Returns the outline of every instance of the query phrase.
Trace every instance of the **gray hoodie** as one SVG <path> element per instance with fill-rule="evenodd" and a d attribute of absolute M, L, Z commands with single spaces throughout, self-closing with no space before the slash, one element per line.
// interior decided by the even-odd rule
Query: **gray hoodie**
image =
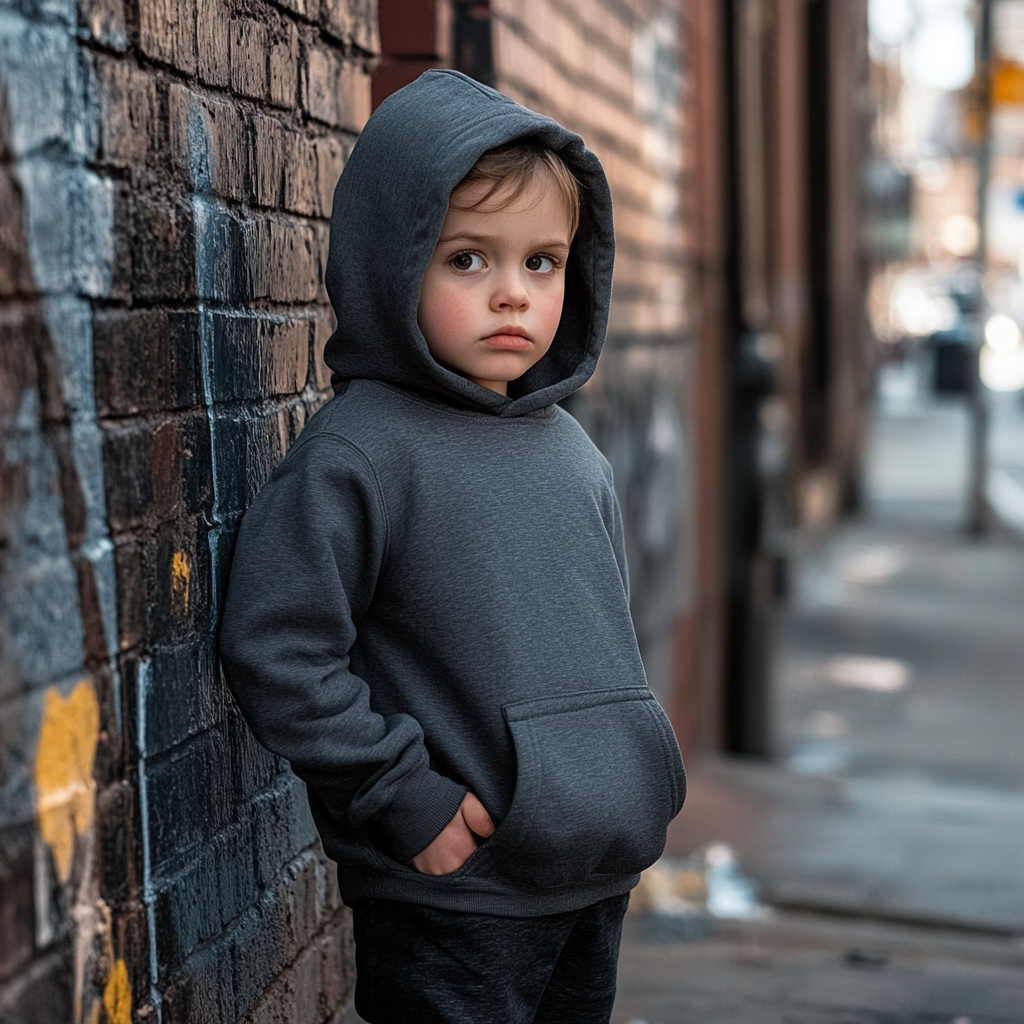
<path fill-rule="evenodd" d="M 311 809 L 328 855 L 338 861 L 342 896 L 350 906 L 374 897 L 507 916 L 531 916 L 574 909 L 628 890 L 663 850 L 667 826 L 682 805 L 686 779 L 671 725 L 648 689 L 631 622 L 621 524 L 608 464 L 573 418 L 555 405 L 591 377 L 603 342 L 611 287 L 613 239 L 610 193 L 600 164 L 578 136 L 456 72 L 432 71 L 386 100 L 366 124 L 335 193 L 327 284 L 339 324 L 325 351 L 337 394 L 311 421 L 246 514 L 237 539 L 219 643 L 226 678 L 254 734 L 306 781 Z M 564 311 L 549 353 L 501 396 L 445 369 L 431 357 L 416 321 L 419 286 L 445 217 L 450 192 L 485 150 L 528 134 L 562 155 L 584 186 L 581 226 L 568 260 Z M 444 877 L 421 874 L 409 865 L 454 816 L 468 787 L 481 799 L 498 828 L 460 869 Z"/>

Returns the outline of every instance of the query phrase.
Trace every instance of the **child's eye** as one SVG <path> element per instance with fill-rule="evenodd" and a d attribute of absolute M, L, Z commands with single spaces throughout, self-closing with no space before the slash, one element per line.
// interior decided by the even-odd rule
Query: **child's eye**
<path fill-rule="evenodd" d="M 535 272 L 547 273 L 554 269 L 554 262 L 551 257 L 535 254 L 527 258 L 525 265 L 528 270 Z"/>
<path fill-rule="evenodd" d="M 483 260 L 478 254 L 471 252 L 463 252 L 456 255 L 449 261 L 451 266 L 458 271 L 474 271 L 483 269 Z"/>

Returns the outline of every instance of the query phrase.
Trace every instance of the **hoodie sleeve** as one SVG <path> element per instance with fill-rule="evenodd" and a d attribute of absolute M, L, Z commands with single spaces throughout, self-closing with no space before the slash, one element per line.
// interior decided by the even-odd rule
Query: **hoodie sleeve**
<path fill-rule="evenodd" d="M 627 602 L 630 597 L 630 591 L 622 516 L 614 485 L 613 469 L 603 454 L 601 460 L 606 483 L 606 488 L 602 510 L 602 517 L 613 548 Z"/>
<path fill-rule="evenodd" d="M 626 597 L 628 603 L 630 596 L 630 589 L 626 556 L 624 532 L 620 508 L 614 490 L 611 492 L 611 524 L 610 533 L 618 567 Z"/>
<path fill-rule="evenodd" d="M 274 753 L 287 759 L 297 775 L 313 788 L 335 818 L 353 828 L 374 820 L 387 832 L 399 860 L 408 861 L 430 844 L 456 814 L 466 789 L 431 769 L 420 724 L 405 713 L 384 717 L 371 710 L 368 684 L 350 670 L 349 652 L 357 636 L 357 623 L 370 604 L 387 545 L 387 513 L 373 469 L 359 450 L 337 435 L 321 434 L 300 443 L 282 463 L 244 517 L 235 548 L 220 632 L 220 653 L 227 682 L 257 740 Z"/>

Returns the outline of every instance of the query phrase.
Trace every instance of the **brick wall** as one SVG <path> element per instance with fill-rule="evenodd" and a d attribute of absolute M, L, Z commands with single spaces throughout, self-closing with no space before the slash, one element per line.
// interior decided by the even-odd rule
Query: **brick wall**
<path fill-rule="evenodd" d="M 378 48 L 372 0 L 25 0 L 0 4 L 0 603 L 0 1016 L 4 1024 L 152 1021 L 324 1021 L 339 1018 L 353 983 L 348 921 L 294 776 L 253 742 L 220 682 L 212 646 L 221 586 L 234 527 L 250 499 L 327 392 L 328 378 L 318 354 L 332 325 L 322 280 L 332 189 L 370 106 L 368 66 Z"/>

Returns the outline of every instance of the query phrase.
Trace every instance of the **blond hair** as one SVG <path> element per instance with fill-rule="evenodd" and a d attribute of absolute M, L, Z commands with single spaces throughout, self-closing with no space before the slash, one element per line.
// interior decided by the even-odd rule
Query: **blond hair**
<path fill-rule="evenodd" d="M 471 169 L 451 193 L 451 206 L 463 210 L 478 210 L 492 203 L 492 209 L 502 209 L 514 203 L 523 196 L 541 175 L 553 182 L 565 207 L 569 222 L 569 237 L 573 239 L 579 227 L 581 199 L 580 184 L 567 165 L 558 154 L 531 138 L 521 138 L 484 152 Z M 485 192 L 468 205 L 460 205 L 459 195 L 470 186 L 485 185 Z"/>

